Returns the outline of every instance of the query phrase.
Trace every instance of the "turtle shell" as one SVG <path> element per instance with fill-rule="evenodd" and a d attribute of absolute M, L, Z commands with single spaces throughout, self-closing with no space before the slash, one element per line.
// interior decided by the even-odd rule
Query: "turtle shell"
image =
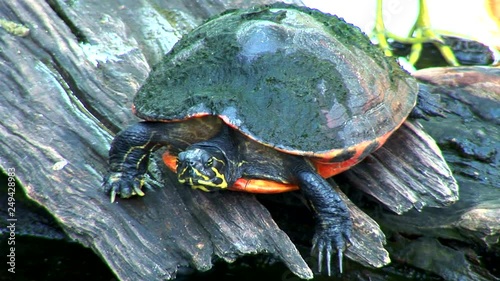
<path fill-rule="evenodd" d="M 237 129 L 255 141 L 287 153 L 315 157 L 323 160 L 344 161 L 377 148 L 405 119 L 415 105 L 418 89 L 416 81 L 399 67 L 395 60 L 388 58 L 357 28 L 332 15 L 327 15 L 315 10 L 280 4 L 244 10 L 229 11 L 208 21 L 182 38 L 153 70 L 133 101 L 135 114 L 142 119 L 154 121 L 179 121 L 209 115 L 218 115 L 230 126 Z"/>

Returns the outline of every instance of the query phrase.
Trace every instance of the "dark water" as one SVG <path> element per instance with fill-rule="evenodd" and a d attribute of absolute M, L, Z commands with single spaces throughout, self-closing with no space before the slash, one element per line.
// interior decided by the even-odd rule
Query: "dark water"
<path fill-rule="evenodd" d="M 4 268 L 0 274 L 0 281 L 12 280 L 27 281 L 32 281 L 81 280 L 117 280 L 106 265 L 92 251 L 78 244 L 57 240 L 17 235 L 16 239 L 16 257 L 15 274 L 10 273 Z M 0 251 L 4 258 L 7 251 L 7 243 L 6 239 L 0 239 Z"/>

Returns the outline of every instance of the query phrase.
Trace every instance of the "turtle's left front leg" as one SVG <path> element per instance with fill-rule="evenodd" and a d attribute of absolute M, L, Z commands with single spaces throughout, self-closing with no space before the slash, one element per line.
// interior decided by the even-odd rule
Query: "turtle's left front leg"
<path fill-rule="evenodd" d="M 349 240 L 351 235 L 352 223 L 347 207 L 339 195 L 326 180 L 319 175 L 304 158 L 297 158 L 294 162 L 295 164 L 292 170 L 303 194 L 310 202 L 314 210 L 316 217 L 316 231 L 313 240 L 313 244 L 312 253 L 317 252 L 318 258 L 318 269 L 321 273 L 323 261 L 326 263 L 326 271 L 329 276 L 331 272 L 330 265 L 332 256 L 336 249 L 339 261 L 339 270 L 342 274 L 342 265 L 343 253 Z"/>

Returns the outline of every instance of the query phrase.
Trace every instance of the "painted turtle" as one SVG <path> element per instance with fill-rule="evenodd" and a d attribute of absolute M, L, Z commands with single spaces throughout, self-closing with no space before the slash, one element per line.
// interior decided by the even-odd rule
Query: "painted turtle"
<path fill-rule="evenodd" d="M 114 201 L 116 195 L 126 198 L 135 195 L 145 195 L 141 191 L 151 152 L 161 147 L 167 148 L 164 156 L 165 162 L 176 171 L 179 182 L 207 191 L 230 189 L 269 193 L 286 191 L 299 188 L 312 205 L 316 214 L 317 224 L 312 246 L 318 254 L 320 268 L 325 261 L 329 275 L 331 255 L 337 250 L 341 272 L 343 252 L 349 240 L 352 224 L 347 207 L 331 186 L 325 179 L 346 170 L 382 145 L 385 141 L 405 120 L 417 103 L 418 83 L 392 59 L 386 58 L 359 29 L 334 16 L 303 7 L 276 4 L 244 10 L 233 10 L 211 19 L 185 36 L 174 47 L 152 71 L 135 98 L 133 110 L 138 117 L 144 120 L 119 133 L 112 142 L 109 154 L 110 173 L 105 176 L 103 186 Z"/>

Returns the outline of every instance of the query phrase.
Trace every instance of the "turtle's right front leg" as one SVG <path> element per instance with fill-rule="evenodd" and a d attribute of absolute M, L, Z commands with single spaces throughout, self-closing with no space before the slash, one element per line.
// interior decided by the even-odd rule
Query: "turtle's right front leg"
<path fill-rule="evenodd" d="M 123 198 L 127 198 L 136 195 L 144 196 L 144 194 L 141 189 L 144 184 L 144 176 L 147 170 L 149 161 L 150 153 L 169 142 L 168 134 L 166 133 L 172 124 L 160 122 L 141 122 L 131 126 L 125 130 L 116 135 L 111 145 L 109 153 L 109 171 L 103 180 L 103 186 L 105 191 L 110 194 L 112 203 L 115 199 L 115 196 L 118 195 Z"/>

